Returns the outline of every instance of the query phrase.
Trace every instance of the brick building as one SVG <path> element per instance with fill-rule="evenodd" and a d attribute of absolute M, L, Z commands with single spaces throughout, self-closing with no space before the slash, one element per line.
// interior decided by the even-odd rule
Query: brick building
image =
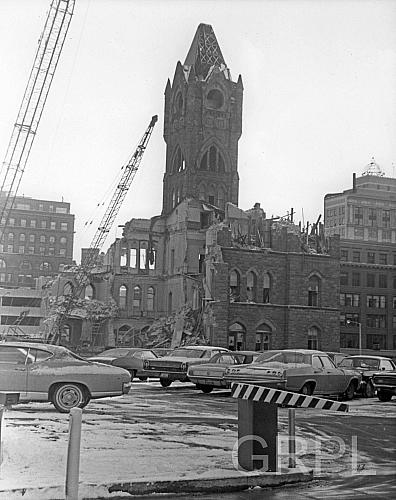
<path fill-rule="evenodd" d="M 55 277 L 64 265 L 71 265 L 73 256 L 74 224 L 74 215 L 70 214 L 70 203 L 35 199 L 21 196 L 16 196 L 12 210 L 9 215 L 8 224 L 4 230 L 0 244 L 0 287 L 16 287 L 20 286 L 34 288 L 38 277 L 43 276 Z M 0 203 L 5 202 L 5 197 L 0 195 Z"/>
<path fill-rule="evenodd" d="M 340 306 L 341 312 L 340 323 L 341 347 L 358 350 L 360 336 L 362 349 L 391 350 L 396 349 L 396 178 L 386 178 L 377 165 L 371 161 L 360 178 L 354 175 L 352 188 L 339 193 L 326 195 L 324 200 L 325 222 L 325 231 L 327 235 L 339 234 L 341 238 L 340 243 Z"/>

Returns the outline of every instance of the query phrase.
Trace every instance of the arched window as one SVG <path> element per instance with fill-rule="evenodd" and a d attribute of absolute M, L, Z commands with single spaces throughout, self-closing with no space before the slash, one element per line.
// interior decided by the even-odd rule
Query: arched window
<path fill-rule="evenodd" d="M 176 190 L 174 190 L 176 189 L 172 190 L 172 207 L 173 209 L 176 205 Z"/>
<path fill-rule="evenodd" d="M 271 280 L 270 275 L 267 273 L 266 272 L 263 276 L 263 303 L 268 303 L 270 302 L 270 298 Z"/>
<path fill-rule="evenodd" d="M 65 284 L 63 288 L 63 295 L 72 295 L 73 293 L 73 287 L 72 283 L 69 282 L 65 283 Z"/>
<path fill-rule="evenodd" d="M 155 290 L 154 287 L 149 287 L 147 290 L 147 311 L 153 311 L 154 309 Z"/>
<path fill-rule="evenodd" d="M 230 279 L 230 299 L 232 302 L 236 301 L 236 302 L 240 301 L 240 277 L 239 273 L 235 270 L 232 270 L 230 274 L 229 281 Z"/>
<path fill-rule="evenodd" d="M 217 205 L 220 209 L 224 209 L 225 207 L 225 195 L 224 191 L 222 187 L 221 186 L 218 190 L 218 194 Z"/>
<path fill-rule="evenodd" d="M 207 197 L 207 200 L 210 204 L 215 205 L 216 201 L 216 198 L 215 189 L 213 185 L 209 186 Z"/>
<path fill-rule="evenodd" d="M 209 170 L 215 172 L 225 172 L 225 164 L 224 159 L 222 155 L 219 151 L 216 146 L 212 145 L 203 155 L 200 162 L 200 170 Z"/>
<path fill-rule="evenodd" d="M 316 350 L 319 349 L 319 329 L 313 326 L 308 329 L 308 341 L 307 345 L 308 349 L 312 349 Z"/>
<path fill-rule="evenodd" d="M 122 267 L 126 267 L 127 265 L 128 254 L 128 250 L 127 243 L 125 242 L 123 242 L 121 246 L 120 255 L 120 266 Z"/>
<path fill-rule="evenodd" d="M 8 240 L 10 241 L 14 241 L 14 233 L 10 232 L 9 234 L 8 232 Z"/>
<path fill-rule="evenodd" d="M 206 198 L 206 188 L 205 184 L 200 184 L 199 189 L 199 199 L 201 200 L 205 200 Z"/>
<path fill-rule="evenodd" d="M 26 235 L 23 233 L 22 232 L 19 236 L 19 241 L 21 242 L 25 242 L 26 240 Z"/>
<path fill-rule="evenodd" d="M 116 332 L 116 344 L 117 346 L 128 345 L 130 340 L 130 334 L 132 330 L 131 326 L 127 325 L 122 325 L 118 330 L 118 332 Z"/>
<path fill-rule="evenodd" d="M 172 172 L 175 173 L 183 171 L 185 168 L 185 159 L 180 147 L 181 146 L 178 146 L 174 155 L 172 167 Z"/>
<path fill-rule="evenodd" d="M 139 286 L 135 286 L 133 290 L 133 307 L 136 308 L 140 309 L 141 307 L 141 289 Z"/>
<path fill-rule="evenodd" d="M 1 269 L 5 269 L 6 267 L 6 262 L 2 259 L 0 259 L 0 267 Z"/>
<path fill-rule="evenodd" d="M 208 107 L 214 109 L 219 109 L 223 106 L 224 102 L 224 97 L 221 91 L 217 89 L 211 89 L 208 93 L 206 97 L 206 102 Z"/>
<path fill-rule="evenodd" d="M 39 269 L 42 271 L 51 271 L 52 269 L 52 267 L 50 263 L 45 261 L 41 263 Z"/>
<path fill-rule="evenodd" d="M 263 323 L 256 330 L 256 341 L 255 350 L 258 351 L 268 350 L 271 349 L 271 338 L 272 330 L 268 325 Z"/>
<path fill-rule="evenodd" d="M 92 300 L 94 297 L 94 289 L 92 285 L 90 284 L 85 287 L 85 299 Z"/>
<path fill-rule="evenodd" d="M 239 323 L 233 323 L 228 330 L 228 347 L 230 350 L 237 351 L 246 349 L 246 331 L 244 327 Z"/>
<path fill-rule="evenodd" d="M 148 250 L 148 266 L 150 270 L 154 270 L 156 267 L 156 250 L 153 244 L 152 244 Z"/>
<path fill-rule="evenodd" d="M 119 307 L 120 309 L 125 310 L 127 305 L 127 288 L 125 285 L 121 285 L 119 289 L 119 295 L 118 299 Z"/>
<path fill-rule="evenodd" d="M 247 296 L 247 300 L 251 302 L 256 302 L 257 298 L 257 277 L 255 273 L 251 271 L 249 273 L 248 271 L 246 278 L 247 282 L 246 286 Z"/>
<path fill-rule="evenodd" d="M 319 278 L 316 276 L 312 276 L 309 280 L 308 291 L 308 306 L 319 307 L 319 300 L 320 282 Z"/>

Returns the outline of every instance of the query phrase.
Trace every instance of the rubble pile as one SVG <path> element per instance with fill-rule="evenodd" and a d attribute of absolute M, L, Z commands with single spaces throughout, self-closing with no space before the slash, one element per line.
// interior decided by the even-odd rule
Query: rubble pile
<path fill-rule="evenodd" d="M 207 345 L 208 341 L 204 334 L 202 320 L 202 311 L 193 309 L 186 306 L 179 311 L 167 317 L 160 318 L 153 323 L 146 331 L 140 333 L 146 338 L 142 339 L 144 345 L 149 348 L 158 347 L 170 347 L 177 325 L 182 325 L 179 345 Z"/>

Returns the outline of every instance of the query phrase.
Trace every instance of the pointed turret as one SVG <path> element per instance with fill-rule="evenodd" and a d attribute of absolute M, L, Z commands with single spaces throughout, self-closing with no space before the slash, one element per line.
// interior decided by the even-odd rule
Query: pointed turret
<path fill-rule="evenodd" d="M 184 63 L 184 67 L 193 67 L 198 78 L 205 80 L 211 67 L 216 66 L 223 70 L 227 67 L 212 27 L 212 26 L 201 23 L 198 27 Z"/>
<path fill-rule="evenodd" d="M 241 76 L 237 82 L 233 82 L 212 27 L 206 24 L 199 24 L 184 63 L 177 63 L 172 83 L 167 83 L 165 96 L 164 137 L 167 147 L 163 194 L 163 214 L 170 214 L 184 198 L 194 198 L 202 200 L 223 210 L 227 201 L 237 205 L 239 184 L 238 167 L 238 143 L 242 128 L 242 114 L 243 86 Z"/>

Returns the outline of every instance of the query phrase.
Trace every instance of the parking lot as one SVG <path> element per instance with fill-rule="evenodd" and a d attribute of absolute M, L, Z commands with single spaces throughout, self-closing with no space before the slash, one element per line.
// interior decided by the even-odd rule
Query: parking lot
<path fill-rule="evenodd" d="M 125 396 L 93 401 L 83 410 L 80 475 L 81 482 L 101 483 L 147 478 L 179 478 L 193 475 L 199 477 L 222 475 L 234 470 L 233 455 L 237 441 L 238 409 L 237 401 L 229 396 L 229 391 L 215 391 L 209 395 L 197 390 L 192 384 L 177 382 L 165 390 L 155 379 L 147 382 L 134 382 L 130 393 Z M 296 409 L 298 467 L 313 468 L 317 477 L 334 477 L 368 475 L 370 480 L 381 484 L 381 477 L 392 477 L 395 454 L 393 437 L 396 425 L 396 398 L 386 404 L 375 399 L 358 398 L 350 402 L 350 412 L 345 414 L 309 409 Z M 63 484 L 64 480 L 68 432 L 68 416 L 57 412 L 50 403 L 32 403 L 19 405 L 5 413 L 3 436 L 4 446 L 0 482 L 0 489 Z M 287 465 L 287 449 L 286 442 L 288 409 L 279 408 L 280 464 Z"/>

